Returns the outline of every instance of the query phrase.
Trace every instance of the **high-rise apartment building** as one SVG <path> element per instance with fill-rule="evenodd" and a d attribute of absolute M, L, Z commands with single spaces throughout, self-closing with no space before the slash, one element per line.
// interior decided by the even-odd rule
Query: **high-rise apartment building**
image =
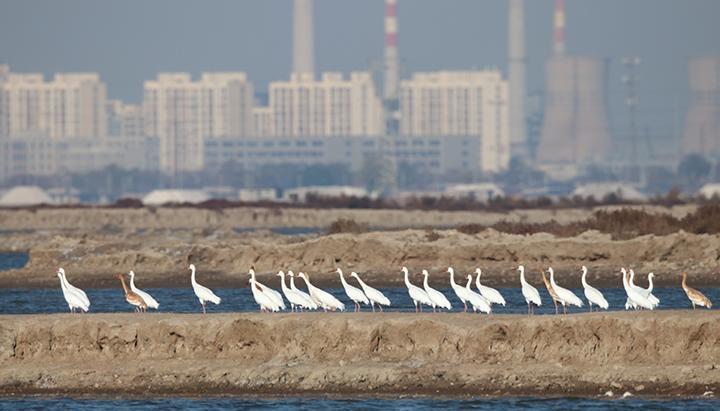
<path fill-rule="evenodd" d="M 269 107 L 270 113 L 256 112 L 256 119 L 266 119 L 268 114 L 272 119 L 271 127 L 256 125 L 256 130 L 267 130 L 276 136 L 294 137 L 299 136 L 372 136 L 381 135 L 383 131 L 382 104 L 377 95 L 370 73 L 364 72 L 352 72 L 349 79 L 344 79 L 341 73 L 333 72 L 325 72 L 319 81 L 314 79 L 310 73 L 292 73 L 289 81 L 271 82 L 269 86 Z"/>
<path fill-rule="evenodd" d="M 107 103 L 108 119 L 108 135 L 113 136 L 120 136 L 135 137 L 144 136 L 144 123 L 142 110 L 142 106 L 134 104 L 126 104 L 119 100 L 112 100 Z"/>
<path fill-rule="evenodd" d="M 4 81 L 0 81 L 0 113 L 3 117 L 0 124 L 2 134 L 15 136 L 28 135 L 44 135 L 54 139 L 73 137 L 104 137 L 107 131 L 106 100 L 106 87 L 97 73 L 57 73 L 52 81 L 45 81 L 42 74 L 31 73 L 23 74 L 7 72 L 4 76 Z"/>
<path fill-rule="evenodd" d="M 456 135 L 477 136 L 481 138 L 480 169 L 487 172 L 496 172 L 506 168 L 509 164 L 510 154 L 508 95 L 508 84 L 497 70 L 485 71 L 447 71 L 424 73 L 415 73 L 411 79 L 403 80 L 400 87 L 400 134 L 407 136 L 452 136 Z"/>
<path fill-rule="evenodd" d="M 199 81 L 192 81 L 189 73 L 160 73 L 156 80 L 146 81 L 144 85 L 143 112 L 145 135 L 158 137 L 160 141 L 160 169 L 173 175 L 178 172 L 199 170 L 203 168 L 203 139 L 207 137 L 246 136 L 253 133 L 253 87 L 243 72 L 219 72 L 217 73 L 203 73 Z"/>

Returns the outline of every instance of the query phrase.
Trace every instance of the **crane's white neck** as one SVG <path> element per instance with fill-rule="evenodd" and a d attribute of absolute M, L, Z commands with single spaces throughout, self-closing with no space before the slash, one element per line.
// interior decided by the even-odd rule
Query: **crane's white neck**
<path fill-rule="evenodd" d="M 624 270 L 622 270 L 623 284 L 623 285 L 626 290 L 629 288 L 629 284 L 627 276 L 627 272 Z"/>
<path fill-rule="evenodd" d="M 63 276 L 64 275 L 60 272 L 58 272 L 58 276 L 60 280 L 62 290 L 65 291 L 67 289 Z"/>
<path fill-rule="evenodd" d="M 404 280 L 407 287 L 409 288 L 410 284 L 409 279 L 409 275 L 408 270 L 403 270 L 404 276 Z"/>
<path fill-rule="evenodd" d="M 281 279 L 281 286 L 283 289 L 287 289 L 287 287 L 285 281 L 285 274 L 282 270 L 281 272 L 280 270 L 279 275 Z"/>
<path fill-rule="evenodd" d="M 649 284 L 648 291 L 651 292 L 652 292 L 653 288 L 653 276 L 651 272 L 648 276 L 648 280 Z"/>
<path fill-rule="evenodd" d="M 521 283 L 523 284 L 527 284 L 527 282 L 524 275 L 524 267 L 520 267 L 519 272 L 520 270 L 520 275 Z M 479 285 L 479 276 L 477 281 L 478 283 Z"/>
<path fill-rule="evenodd" d="M 361 279 L 359 276 L 360 275 L 355 275 L 357 276 L 354 276 L 357 280 L 363 289 L 367 286 L 366 285 Z"/>
<path fill-rule="evenodd" d="M 468 275 L 468 281 L 467 279 L 466 289 L 470 290 L 471 288 L 472 279 L 472 275 Z"/>
<path fill-rule="evenodd" d="M 348 284 L 344 278 L 344 277 L 343 273 L 341 269 L 338 269 L 337 272 L 339 274 L 341 281 L 341 283 L 345 286 L 349 285 Z"/>
<path fill-rule="evenodd" d="M 584 287 L 587 287 L 588 285 L 588 283 L 586 281 L 587 270 L 585 269 L 583 269 L 583 272 L 581 277 L 581 281 Z"/>
<path fill-rule="evenodd" d="M 426 288 L 429 288 L 428 281 L 428 276 L 429 276 L 427 272 L 423 272 L 424 277 L 424 281 L 423 283 Z"/>
<path fill-rule="evenodd" d="M 453 286 L 457 286 L 457 285 L 454 279 L 454 269 L 450 268 L 449 270 L 451 283 Z"/>
<path fill-rule="evenodd" d="M 557 287 L 557 286 L 554 279 L 554 270 L 551 268 L 548 269 L 548 270 L 550 274 L 550 281 L 553 287 Z"/>
<path fill-rule="evenodd" d="M 196 278 L 196 270 L 194 266 L 192 266 L 191 269 L 191 282 L 193 285 L 197 285 Z"/>

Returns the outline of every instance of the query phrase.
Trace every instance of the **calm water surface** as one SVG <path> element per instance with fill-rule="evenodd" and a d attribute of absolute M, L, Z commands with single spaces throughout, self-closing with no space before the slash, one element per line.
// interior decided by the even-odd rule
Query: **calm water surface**
<path fill-rule="evenodd" d="M 0 314 L 60 313 L 69 311 L 58 282 L 58 287 L 41 289 L 0 289 Z M 200 311 L 200 306 L 188 281 L 187 286 L 176 288 L 143 288 L 148 292 L 160 303 L 160 311 L 188 313 Z M 231 312 L 258 311 L 249 287 L 243 288 L 218 288 L 213 290 L 223 300 L 219 306 L 208 304 L 208 312 Z M 118 283 L 118 288 L 104 289 L 85 289 L 91 303 L 90 312 L 114 312 L 133 311 L 132 307 L 125 302 L 123 292 Z M 671 288 L 656 288 L 653 292 L 661 301 L 660 309 L 669 309 L 690 308 L 690 304 L 680 286 Z M 507 303 L 506 307 L 494 306 L 494 312 L 522 314 L 527 312 L 527 306 L 519 288 L 499 288 Z M 385 311 L 398 312 L 414 311 L 414 307 L 405 287 L 395 288 L 379 288 L 391 301 L 393 305 Z M 624 310 L 626 295 L 622 288 L 601 289 L 610 305 L 610 310 Z M 27 261 L 27 255 L 16 253 L 0 253 L 0 270 L 22 267 Z M 544 315 L 554 313 L 554 307 L 543 286 L 537 283 L 544 305 L 535 311 Z M 454 312 L 464 308 L 451 288 L 441 288 L 438 283 L 434 285 L 446 295 L 453 305 Z M 342 288 L 324 288 L 346 304 L 346 308 L 352 312 L 353 306 Z M 702 292 L 713 301 L 720 303 L 720 288 L 702 288 Z M 264 283 L 280 291 L 279 276 Z M 583 289 L 572 289 L 578 296 L 584 299 Z M 588 308 L 573 308 L 571 312 L 585 312 Z M 138 286 L 142 288 L 142 276 L 136 278 Z M 73 283 L 72 273 L 68 273 L 68 280 Z M 295 284 L 305 286 L 301 280 Z M 364 306 L 362 310 L 366 311 L 370 309 Z"/>
<path fill-rule="evenodd" d="M 593 410 L 676 410 L 683 411 L 719 409 L 720 402 L 713 399 L 656 399 L 634 398 L 620 400 L 565 398 L 499 398 L 455 399 L 423 397 L 398 399 L 361 397 L 344 399 L 321 397 L 225 397 L 191 398 L 174 397 L 146 398 L 73 398 L 40 396 L 38 397 L 0 398 L 0 410 L 44 410 L 48 409 L 97 410 L 178 410 L 234 409 L 251 410 L 257 409 L 282 410 L 308 409 L 313 410 L 407 410 L 414 411 L 448 409 L 486 410 Z M 59 286 L 51 289 L 0 289 L 0 313 L 43 313 L 66 312 L 67 308 Z M 161 312 L 194 312 L 200 309 L 190 286 L 182 288 L 147 289 L 160 303 Z M 122 290 L 118 289 L 87 289 L 92 312 L 132 311 L 124 301 Z M 214 290 L 223 300 L 222 305 L 210 307 L 211 312 L 253 311 L 257 309 L 248 288 Z M 687 300 L 680 288 L 660 288 L 656 292 L 663 308 L 688 308 Z M 507 307 L 496 307 L 497 313 L 524 313 L 527 309 L 519 289 L 500 289 L 508 302 Z M 394 302 L 391 311 L 409 311 L 414 309 L 405 288 L 381 289 Z M 27 261 L 27 254 L 0 254 L 0 270 L 22 267 Z M 604 292 L 613 309 L 620 309 L 626 298 L 622 289 L 605 289 Z M 720 288 L 703 289 L 709 298 L 720 301 Z M 546 314 L 553 312 L 547 295 L 542 291 L 545 304 L 539 311 Z M 443 289 L 458 310 L 461 306 L 455 299 L 451 289 Z M 347 303 L 343 289 L 328 290 Z M 579 296 L 583 290 L 574 290 Z M 279 288 L 279 284 L 267 284 Z"/>

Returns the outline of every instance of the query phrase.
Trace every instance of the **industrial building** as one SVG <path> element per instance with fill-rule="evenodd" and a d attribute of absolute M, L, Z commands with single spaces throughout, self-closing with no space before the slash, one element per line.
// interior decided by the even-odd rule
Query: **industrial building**
<path fill-rule="evenodd" d="M 688 69 L 691 97 L 682 144 L 684 154 L 697 153 L 716 157 L 720 155 L 720 56 L 702 56 L 690 59 Z"/>
<path fill-rule="evenodd" d="M 554 35 L 554 55 L 546 62 L 546 88 L 544 121 L 536 161 L 538 167 L 555 179 L 570 179 L 578 175 L 586 166 L 603 162 L 612 146 L 612 139 L 609 129 L 606 110 L 607 68 L 600 58 L 566 55 L 565 50 L 565 15 L 564 0 L 555 0 Z"/>
<path fill-rule="evenodd" d="M 119 136 L 96 138 L 76 138 L 54 139 L 43 136 L 25 136 L 23 137 L 0 137 L 0 181 L 17 176 L 51 176 L 72 173 L 84 173 L 105 168 L 114 165 L 125 169 L 158 170 L 159 141 L 155 138 L 140 136 Z"/>
<path fill-rule="evenodd" d="M 224 163 L 231 162 L 241 164 L 251 170 L 267 165 L 283 165 L 344 164 L 353 172 L 361 171 L 370 157 L 377 157 L 383 140 L 376 137 L 357 137 L 338 136 L 329 138 L 323 137 L 298 137 L 294 138 L 282 137 L 267 138 L 249 137 L 227 138 L 210 138 L 205 140 L 205 166 L 210 169 L 221 167 Z M 388 154 L 396 164 L 405 163 L 438 175 L 456 171 L 470 172 L 483 170 L 480 139 L 475 136 L 447 136 L 439 137 L 415 136 L 411 137 L 401 136 L 392 139 Z"/>

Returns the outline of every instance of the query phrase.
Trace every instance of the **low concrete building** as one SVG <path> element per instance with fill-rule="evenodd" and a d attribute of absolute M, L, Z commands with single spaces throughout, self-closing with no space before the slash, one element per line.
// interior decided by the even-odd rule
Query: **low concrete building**
<path fill-rule="evenodd" d="M 459 198 L 469 198 L 475 200 L 475 201 L 486 202 L 496 197 L 503 197 L 505 194 L 503 190 L 496 184 L 492 183 L 479 183 L 477 184 L 461 184 L 450 186 L 444 191 L 444 195 L 448 197 Z"/>
<path fill-rule="evenodd" d="M 243 165 L 250 170 L 267 165 L 286 165 L 345 164 L 353 172 L 358 172 L 371 163 L 368 159 L 379 158 L 381 154 L 381 139 L 376 137 L 341 137 L 253 138 L 241 137 L 239 138 L 209 138 L 205 140 L 205 166 L 211 169 L 221 167 L 224 163 L 233 162 Z M 390 140 L 389 156 L 398 165 L 404 163 L 434 174 L 445 174 L 451 172 L 475 171 L 479 173 L 483 168 L 480 157 L 480 139 L 476 136 L 448 136 L 444 137 L 395 137 Z"/>
<path fill-rule="evenodd" d="M 301 187 L 285 190 L 283 194 L 283 199 L 284 201 L 300 203 L 307 201 L 307 197 L 311 195 L 315 195 L 323 197 L 367 197 L 371 195 L 365 188 L 350 186 L 310 186 L 306 187 Z"/>
<path fill-rule="evenodd" d="M 209 196 L 204 191 L 200 190 L 167 189 L 166 189 L 155 190 L 146 195 L 142 200 L 144 205 L 149 205 L 156 206 L 175 203 L 180 204 L 184 203 L 197 204 L 209 200 Z"/>
<path fill-rule="evenodd" d="M 583 185 L 576 188 L 572 194 L 574 196 L 578 196 L 584 198 L 589 198 L 591 197 L 599 201 L 604 199 L 611 195 L 613 195 L 620 199 L 628 201 L 643 201 L 647 200 L 647 196 L 632 186 L 626 184 L 610 182 L 612 183 L 596 183 Z"/>
<path fill-rule="evenodd" d="M 16 176 L 51 176 L 68 173 L 83 173 L 104 168 L 113 165 L 126 169 L 153 170 L 158 169 L 158 140 L 154 138 L 131 136 L 118 136 L 99 138 L 67 138 L 58 140 L 36 135 L 19 137 L 0 137 L 0 182 Z"/>

